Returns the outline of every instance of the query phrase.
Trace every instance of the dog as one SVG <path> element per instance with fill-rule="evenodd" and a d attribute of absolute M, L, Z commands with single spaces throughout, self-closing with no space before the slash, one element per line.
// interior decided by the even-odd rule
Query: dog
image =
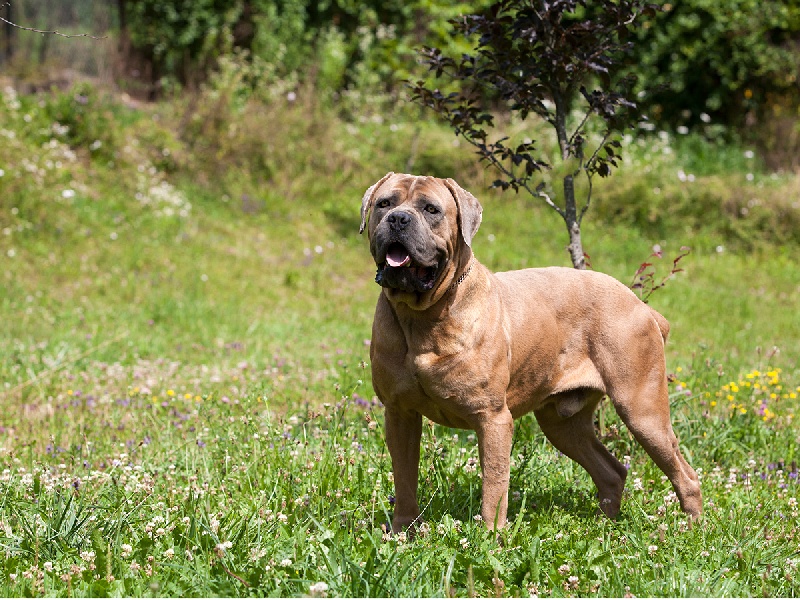
<path fill-rule="evenodd" d="M 471 246 L 482 219 L 482 206 L 476 198 L 451 179 L 390 173 L 368 188 L 362 199 L 360 233 L 367 229 L 371 254 L 377 266 L 376 282 L 382 287 L 374 317 L 370 354 L 374 390 L 385 408 L 385 436 L 393 467 L 396 500 L 391 530 L 396 533 L 415 526 L 420 516 L 417 496 L 422 416 L 449 427 L 476 431 L 482 475 L 482 518 L 491 530 L 505 526 L 514 419 L 532 411 L 546 437 L 560 451 L 584 467 L 596 484 L 601 512 L 612 518 L 619 512 L 627 470 L 596 437 L 592 416 L 599 402 L 606 394 L 630 431 L 672 483 L 683 511 L 693 518 L 701 516 L 702 500 L 698 476 L 682 455 L 671 424 L 664 347 L 669 329 L 668 321 L 617 280 L 597 272 L 559 267 L 536 268 L 494 274 L 475 259 Z"/>

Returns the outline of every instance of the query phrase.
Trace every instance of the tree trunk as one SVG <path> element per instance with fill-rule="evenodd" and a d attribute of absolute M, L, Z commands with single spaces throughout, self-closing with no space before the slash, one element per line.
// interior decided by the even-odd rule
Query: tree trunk
<path fill-rule="evenodd" d="M 568 230 L 570 242 L 567 248 L 574 267 L 578 269 L 585 269 L 585 260 L 580 233 L 580 224 L 578 218 L 575 198 L 574 179 L 572 175 L 566 175 L 563 180 L 564 202 L 564 211 L 562 215 Z M 566 118 L 569 113 L 568 93 L 562 90 L 556 90 L 553 94 L 556 112 L 555 117 L 555 127 L 562 158 L 566 162 L 569 158 L 570 154 L 568 146 L 569 142 L 567 134 Z"/>
<path fill-rule="evenodd" d="M 586 269 L 585 258 L 581 239 L 580 224 L 577 218 L 577 214 L 574 191 L 574 182 L 572 174 L 564 177 L 565 210 L 564 219 L 568 230 L 570 242 L 567 249 L 575 269 Z"/>
<path fill-rule="evenodd" d="M 14 51 L 14 38 L 16 34 L 15 29 L 13 25 L 14 19 L 12 4 L 10 2 L 5 4 L 5 17 L 7 22 L 3 24 L 5 32 L 4 62 L 8 65 L 12 62 Z"/>
<path fill-rule="evenodd" d="M 47 61 L 50 45 L 51 35 L 41 35 L 41 43 L 39 47 L 38 59 L 39 65 L 44 65 Z M 45 25 L 44 30 L 49 31 L 54 29 L 53 25 L 54 21 L 52 10 L 45 10 Z"/>

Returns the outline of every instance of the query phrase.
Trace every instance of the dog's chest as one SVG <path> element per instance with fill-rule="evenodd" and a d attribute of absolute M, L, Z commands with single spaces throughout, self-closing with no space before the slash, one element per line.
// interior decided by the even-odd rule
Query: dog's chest
<path fill-rule="evenodd" d="M 474 428 L 476 416 L 497 398 L 497 394 L 487 394 L 488 380 L 476 374 L 474 360 L 466 361 L 464 352 L 443 356 L 435 352 L 413 353 L 409 352 L 401 364 L 389 369 L 381 369 L 374 375 L 379 378 L 376 382 L 382 389 L 385 402 L 416 411 L 433 421 L 446 426 L 470 429 Z"/>

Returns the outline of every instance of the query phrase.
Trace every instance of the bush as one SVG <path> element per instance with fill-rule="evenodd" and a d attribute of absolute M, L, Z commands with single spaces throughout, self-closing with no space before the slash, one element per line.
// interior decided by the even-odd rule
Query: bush
<path fill-rule="evenodd" d="M 798 91 L 797 75 L 800 59 L 795 47 L 800 31 L 800 4 L 795 0 L 726 0 L 677 0 L 664 5 L 664 11 L 655 16 L 649 26 L 641 30 L 636 48 L 639 75 L 649 91 L 644 100 L 650 107 L 651 116 L 666 125 L 692 127 L 709 121 L 740 127 L 765 115 L 775 97 L 784 97 Z"/>
<path fill-rule="evenodd" d="M 78 83 L 67 92 L 60 92 L 48 97 L 45 102 L 44 117 L 62 126 L 64 141 L 76 150 L 85 150 L 93 160 L 113 160 L 118 141 L 118 128 L 113 125 L 123 119 L 123 111 L 119 103 L 115 102 L 108 93 L 99 90 L 88 83 Z M 45 128 L 43 141 L 50 139 L 51 132 Z"/>

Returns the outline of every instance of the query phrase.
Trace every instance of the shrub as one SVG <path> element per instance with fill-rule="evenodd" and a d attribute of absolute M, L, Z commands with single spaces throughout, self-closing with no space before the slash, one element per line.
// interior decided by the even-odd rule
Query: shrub
<path fill-rule="evenodd" d="M 651 108 L 651 117 L 671 126 L 695 126 L 711 121 L 733 126 L 743 126 L 748 116 L 758 118 L 766 114 L 772 97 L 798 93 L 797 75 L 800 58 L 794 48 L 800 29 L 800 5 L 796 2 L 749 0 L 676 0 L 663 5 L 664 11 L 655 16 L 649 26 L 641 31 L 636 48 L 638 59 L 637 73 L 652 91 L 644 98 Z"/>

